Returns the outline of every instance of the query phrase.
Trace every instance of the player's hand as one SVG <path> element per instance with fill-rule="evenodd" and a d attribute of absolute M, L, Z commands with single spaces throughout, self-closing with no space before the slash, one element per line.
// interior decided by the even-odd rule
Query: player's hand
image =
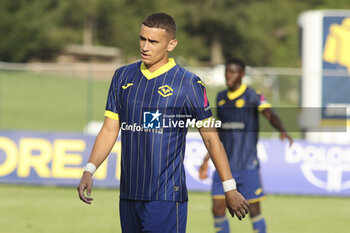
<path fill-rule="evenodd" d="M 249 208 L 249 204 L 247 200 L 235 189 L 236 190 L 232 190 L 225 193 L 226 200 L 226 204 L 229 211 L 233 218 L 235 214 L 237 216 L 239 220 L 242 220 L 248 213 Z"/>
<path fill-rule="evenodd" d="M 79 198 L 84 202 L 88 204 L 91 204 L 91 201 L 94 199 L 90 197 L 93 184 L 92 174 L 90 172 L 84 171 L 83 175 L 77 188 L 78 194 L 79 194 Z M 85 196 L 85 190 L 87 190 L 87 196 Z"/>
<path fill-rule="evenodd" d="M 291 147 L 293 143 L 293 140 L 291 136 L 286 132 L 281 132 L 280 134 L 280 138 L 281 140 L 288 139 L 289 143 L 290 148 Z"/>
<path fill-rule="evenodd" d="M 208 178 L 208 161 L 203 161 L 203 162 L 199 169 L 199 177 L 202 181 L 203 180 L 207 178 Z"/>

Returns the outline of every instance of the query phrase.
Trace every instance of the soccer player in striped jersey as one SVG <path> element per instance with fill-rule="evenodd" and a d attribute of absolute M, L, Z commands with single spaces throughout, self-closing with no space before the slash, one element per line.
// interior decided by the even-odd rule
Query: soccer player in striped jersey
<path fill-rule="evenodd" d="M 249 202 L 249 212 L 253 225 L 254 232 L 266 233 L 266 224 L 260 210 L 260 202 L 264 197 L 259 171 L 259 163 L 257 155 L 257 147 L 259 128 L 259 111 L 266 117 L 270 124 L 280 132 L 280 139 L 288 139 L 290 144 L 294 141 L 285 130 L 281 121 L 277 115 L 272 111 L 271 106 L 266 100 L 262 94 L 255 90 L 248 87 L 241 82 L 245 74 L 245 63 L 241 59 L 233 58 L 226 62 L 225 71 L 226 84 L 228 89 L 217 94 L 217 107 L 218 117 L 222 122 L 222 126 L 219 132 L 220 138 L 225 148 L 228 158 L 232 174 L 236 181 L 238 189 Z M 230 231 L 228 222 L 225 216 L 225 204 L 224 193 L 222 185 L 218 178 L 218 174 L 215 170 L 213 177 L 212 190 L 212 200 L 213 206 L 212 211 L 214 216 L 216 232 L 227 233 Z M 209 154 L 204 159 L 199 171 L 201 180 L 207 178 Z"/>
<path fill-rule="evenodd" d="M 174 59 L 168 59 L 168 53 L 174 50 L 177 44 L 175 37 L 176 27 L 175 22 L 171 16 L 163 13 L 155 13 L 146 18 L 142 23 L 139 38 L 141 61 L 119 68 L 114 74 L 108 94 L 104 124 L 96 139 L 87 165 L 77 189 L 81 200 L 89 204 L 91 203 L 92 176 L 94 172 L 108 156 L 121 130 L 122 155 L 121 164 L 120 198 L 119 207 L 122 232 L 185 232 L 187 215 L 187 194 L 184 165 L 185 143 L 187 128 L 177 124 L 166 128 L 161 119 L 174 118 L 169 120 L 207 120 L 212 115 L 203 84 L 199 78 L 176 64 Z M 215 165 L 225 188 L 227 206 L 232 216 L 236 215 L 241 220 L 248 212 L 248 203 L 236 189 L 229 166 L 225 150 L 221 143 L 218 135 L 214 128 L 200 127 L 199 131 Z"/>

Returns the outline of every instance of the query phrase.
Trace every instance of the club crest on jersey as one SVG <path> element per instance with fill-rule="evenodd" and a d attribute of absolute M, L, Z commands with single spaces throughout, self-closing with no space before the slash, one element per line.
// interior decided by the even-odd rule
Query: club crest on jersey
<path fill-rule="evenodd" d="M 245 103 L 245 100 L 243 99 L 239 99 L 235 102 L 235 106 L 238 108 L 240 108 L 244 107 Z"/>
<path fill-rule="evenodd" d="M 173 94 L 173 90 L 170 86 L 166 85 L 164 85 L 158 88 L 158 92 L 161 96 L 165 97 L 170 96 Z"/>

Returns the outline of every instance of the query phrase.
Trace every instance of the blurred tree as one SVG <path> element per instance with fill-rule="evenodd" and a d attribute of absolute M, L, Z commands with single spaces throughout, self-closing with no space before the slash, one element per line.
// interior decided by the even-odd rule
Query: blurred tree
<path fill-rule="evenodd" d="M 223 58 L 234 56 L 238 56 L 244 58 L 250 65 L 259 66 L 277 64 L 294 65 L 297 57 L 297 27 L 296 25 L 298 13 L 306 6 L 301 2 L 294 2 L 291 8 L 291 0 L 268 0 L 264 1 L 254 0 L 245 1 L 231 0 L 209 0 L 203 1 L 195 0 L 190 2 L 182 1 L 186 6 L 186 14 L 188 17 L 187 29 L 188 33 L 204 37 L 207 45 L 207 49 L 210 50 L 210 56 L 202 59 L 210 60 L 212 64 L 222 63 Z"/>
<path fill-rule="evenodd" d="M 342 9 L 350 8 L 350 2 L 346 0 L 249 0 L 242 1 L 236 0 L 180 0 L 176 1 L 164 0 L 160 1 L 150 0 L 72 0 L 68 1 L 52 0 L 0 0 L 0 60 L 5 61 L 27 61 L 31 58 L 49 59 L 66 45 L 75 43 L 114 46 L 120 47 L 129 61 L 138 58 L 138 36 L 140 23 L 149 13 L 162 11 L 171 14 L 177 21 L 179 45 L 172 55 L 176 57 L 180 63 L 188 65 L 197 65 L 196 61 L 207 62 L 214 64 L 222 63 L 225 58 L 232 56 L 239 56 L 246 60 L 249 65 L 256 66 L 297 66 L 299 58 L 298 53 L 298 34 L 297 19 L 299 14 L 304 10 L 325 8 Z"/>
<path fill-rule="evenodd" d="M 342 9 L 350 6 L 350 2 L 345 0 L 310 0 L 306 1 L 300 0 L 248 0 L 244 1 L 234 0 L 194 0 L 190 1 L 182 0 L 183 8 L 187 19 L 186 29 L 189 34 L 202 37 L 205 41 L 206 46 L 204 48 L 210 53 L 205 53 L 207 56 L 197 58 L 209 61 L 213 64 L 221 63 L 222 57 L 238 56 L 246 60 L 249 65 L 256 66 L 296 66 L 299 64 L 298 43 L 298 32 L 297 21 L 298 17 L 301 12 L 309 9 L 334 8 Z"/>
<path fill-rule="evenodd" d="M 80 43 L 86 45 L 92 45 L 96 37 L 97 25 L 97 21 L 99 17 L 99 7 L 102 1 L 100 0 L 73 0 L 71 1 L 60 1 L 56 9 L 56 12 L 58 16 L 58 30 L 68 34 L 74 35 L 75 39 L 66 42 L 69 43 Z"/>
<path fill-rule="evenodd" d="M 53 0 L 42 1 L 40 0 L 2 0 L 0 3 L 0 30 L 1 34 L 0 45 L 0 60 L 5 61 L 25 61 L 34 55 L 37 57 L 48 58 L 63 45 L 63 41 L 61 37 L 57 37 L 50 33 L 55 30 L 55 17 L 54 10 L 57 5 L 57 1 Z"/>
<path fill-rule="evenodd" d="M 139 32 L 142 20 L 149 14 L 157 10 L 157 4 L 155 0 L 105 0 L 100 3 L 99 10 L 100 16 L 97 22 L 98 27 L 97 32 L 97 40 L 99 44 L 119 47 L 123 50 L 123 54 L 128 58 L 133 59 L 139 56 L 138 47 Z"/>
<path fill-rule="evenodd" d="M 231 37 L 230 43 L 239 38 L 236 34 L 236 29 L 234 25 L 234 20 L 236 0 L 207 0 L 203 2 L 198 0 L 188 1 L 183 0 L 185 17 L 187 18 L 187 23 L 185 27 L 188 33 L 195 35 L 201 35 L 205 40 L 206 48 L 209 52 L 206 57 L 202 57 L 203 60 L 209 60 L 213 64 L 221 64 L 224 60 L 224 53 L 226 45 L 224 42 L 225 38 L 229 36 Z"/>

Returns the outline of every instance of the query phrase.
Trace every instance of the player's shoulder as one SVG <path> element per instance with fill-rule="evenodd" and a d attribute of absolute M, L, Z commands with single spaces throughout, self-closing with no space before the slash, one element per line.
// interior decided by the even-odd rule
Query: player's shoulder
<path fill-rule="evenodd" d="M 183 77 L 184 77 L 184 79 L 194 83 L 198 83 L 197 82 L 202 80 L 194 73 L 181 66 L 178 65 L 178 72 L 177 70 L 178 75 L 179 75 Z"/>
<path fill-rule="evenodd" d="M 142 62 L 140 61 L 139 61 L 125 65 L 122 66 L 117 69 L 116 72 L 121 73 L 127 71 L 136 70 L 140 69 L 141 65 Z"/>
<path fill-rule="evenodd" d="M 217 99 L 221 99 L 226 97 L 227 95 L 227 90 L 221 90 L 223 91 L 219 91 L 217 94 Z"/>
<path fill-rule="evenodd" d="M 177 80 L 181 80 L 181 84 L 183 88 L 187 88 L 188 91 L 193 90 L 197 90 L 197 88 L 201 89 L 205 88 L 205 85 L 203 81 L 194 73 L 180 66 L 178 66 L 177 73 L 178 77 L 182 77 Z"/>
<path fill-rule="evenodd" d="M 254 89 L 250 88 L 249 90 L 247 87 L 247 92 L 248 92 L 250 97 L 248 97 L 260 106 L 264 106 L 266 108 L 271 107 L 271 104 L 267 101 L 265 97 L 261 92 L 259 89 Z"/>
<path fill-rule="evenodd" d="M 248 86 L 247 85 L 246 92 L 247 94 L 253 96 L 259 96 L 261 95 L 261 91 L 257 89 L 252 88 Z"/>
<path fill-rule="evenodd" d="M 142 61 L 139 61 L 119 67 L 115 70 L 113 77 L 113 80 L 118 80 L 120 81 L 125 79 L 126 77 L 131 76 L 139 70 L 140 70 L 141 62 Z"/>

